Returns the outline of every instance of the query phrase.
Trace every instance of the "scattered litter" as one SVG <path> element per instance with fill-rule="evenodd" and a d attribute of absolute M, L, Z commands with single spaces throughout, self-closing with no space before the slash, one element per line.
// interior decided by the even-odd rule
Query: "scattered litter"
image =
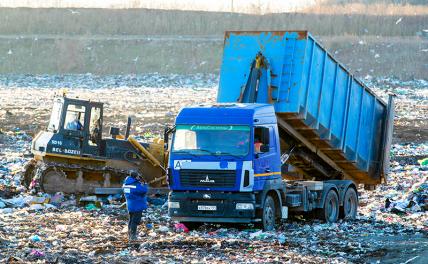
<path fill-rule="evenodd" d="M 30 256 L 31 255 L 35 257 L 44 257 L 45 255 L 43 252 L 35 249 L 34 249 L 30 252 Z"/>
<path fill-rule="evenodd" d="M 161 134 L 165 123 L 172 122 L 179 109 L 185 105 L 214 102 L 216 97 L 217 75 L 169 76 L 154 74 L 146 76 L 98 77 L 93 75 L 0 77 L 0 121 L 2 125 L 0 136 L 0 221 L 0 262 L 48 262 L 67 263 L 136 262 L 143 260 L 148 262 L 179 263 L 185 262 L 191 258 L 193 262 L 226 263 L 249 259 L 253 262 L 300 263 L 348 263 L 374 262 L 385 255 L 387 250 L 394 250 L 395 242 L 387 239 L 397 236 L 408 237 L 413 241 L 403 252 L 411 252 L 415 256 L 407 255 L 400 261 L 410 263 L 421 255 L 423 248 L 416 238 L 425 239 L 428 233 L 428 146 L 426 135 L 428 108 L 428 80 L 401 81 L 393 78 L 376 78 L 369 76 L 363 80 L 386 101 L 388 93 L 396 93 L 396 111 L 394 140 L 390 154 L 391 158 L 390 173 L 387 184 L 378 186 L 374 192 L 359 188 L 360 204 L 357 221 L 340 221 L 336 224 L 325 224 L 304 215 L 293 216 L 279 225 L 277 231 L 265 232 L 250 225 L 245 227 L 225 225 L 207 224 L 191 231 L 186 224 L 172 222 L 167 213 L 167 196 L 158 195 L 149 197 L 150 207 L 144 212 L 139 230 L 142 237 L 138 247 L 132 247 L 127 244 L 127 212 L 125 207 L 120 207 L 123 201 L 121 195 L 111 195 L 106 197 L 88 196 L 81 197 L 59 193 L 51 195 L 28 191 L 22 184 L 24 166 L 31 157 L 29 149 L 33 133 L 46 124 L 51 105 L 46 104 L 58 88 L 70 87 L 69 94 L 92 99 L 96 88 L 97 100 L 108 102 L 111 114 L 106 116 L 106 127 L 119 124 L 123 129 L 126 125 L 126 117 L 129 113 L 133 115 L 135 133 L 144 139 Z M 9 93 L 12 86 L 16 87 L 12 99 Z M 112 94 L 122 94 L 112 102 Z M 114 113 L 122 113 L 125 108 L 123 116 L 117 117 Z M 29 111 L 22 105 L 34 107 Z M 15 122 L 13 116 L 21 119 Z M 359 45 L 367 45 L 363 40 Z"/>
<path fill-rule="evenodd" d="M 85 208 L 86 210 L 90 211 L 95 210 L 99 210 L 99 209 L 94 203 L 90 203 L 86 205 Z"/>
<path fill-rule="evenodd" d="M 42 210 L 46 207 L 44 205 L 40 204 L 32 204 L 29 208 L 29 210 L 35 211 L 36 210 Z"/>
<path fill-rule="evenodd" d="M 286 242 L 286 238 L 284 234 L 280 234 L 279 236 L 278 234 L 278 243 L 280 244 L 284 244 Z"/>
<path fill-rule="evenodd" d="M 189 229 L 182 223 L 176 223 L 174 226 L 175 230 L 178 232 L 183 232 L 188 233 L 189 231 Z"/>
<path fill-rule="evenodd" d="M 421 167 L 422 166 L 428 166 L 428 158 L 426 158 L 418 161 Z"/>
<path fill-rule="evenodd" d="M 50 202 L 51 204 L 56 205 L 60 205 L 64 200 L 64 195 L 61 193 L 56 193 L 55 195 L 51 197 Z"/>
<path fill-rule="evenodd" d="M 36 242 L 40 242 L 41 240 L 41 239 L 38 235 L 34 235 L 29 238 L 31 240 L 29 241 Z"/>
<path fill-rule="evenodd" d="M 122 250 L 119 254 L 119 256 L 125 256 L 129 255 L 129 250 L 125 249 L 127 250 Z"/>
<path fill-rule="evenodd" d="M 169 230 L 170 229 L 166 226 L 160 226 L 158 229 L 158 231 L 164 233 L 164 232 L 168 232 Z"/>

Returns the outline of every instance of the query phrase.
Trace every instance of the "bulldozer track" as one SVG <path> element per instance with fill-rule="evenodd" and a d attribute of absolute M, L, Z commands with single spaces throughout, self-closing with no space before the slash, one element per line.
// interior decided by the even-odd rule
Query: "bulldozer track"
<path fill-rule="evenodd" d="M 96 187 L 121 187 L 123 181 L 129 173 L 129 170 L 118 169 L 105 166 L 83 166 L 76 164 L 68 164 L 52 162 L 47 163 L 40 161 L 30 161 L 28 166 L 26 166 L 25 176 L 25 182 L 28 187 L 43 191 L 49 193 L 51 189 L 53 189 L 67 193 L 94 193 Z M 46 182 L 46 177 L 50 174 L 54 174 L 51 172 L 55 172 L 59 178 L 56 181 L 59 185 L 54 188 L 44 186 Z M 80 173 L 82 178 L 80 183 L 78 182 Z M 61 180 L 63 184 L 67 184 L 67 186 L 61 186 Z M 105 176 L 110 177 L 107 181 Z M 98 179 L 94 176 L 99 175 Z M 74 184 L 74 188 L 70 186 Z"/>

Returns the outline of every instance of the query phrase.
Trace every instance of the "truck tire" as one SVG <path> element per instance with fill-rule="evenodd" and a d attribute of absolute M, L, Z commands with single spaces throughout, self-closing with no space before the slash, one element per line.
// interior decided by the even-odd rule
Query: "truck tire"
<path fill-rule="evenodd" d="M 339 216 L 339 201 L 337 193 L 333 190 L 329 190 L 326 196 L 324 203 L 323 208 L 317 210 L 318 217 L 319 219 L 328 223 L 333 223 L 337 221 Z"/>
<path fill-rule="evenodd" d="M 276 217 L 276 213 L 275 202 L 272 196 L 268 195 L 265 199 L 262 215 L 262 220 L 261 227 L 262 227 L 264 231 L 271 231 L 275 229 Z"/>
<path fill-rule="evenodd" d="M 345 194 L 343 203 L 343 207 L 340 208 L 340 217 L 344 219 L 354 220 L 356 218 L 358 207 L 358 199 L 357 194 L 354 188 L 350 187 L 351 188 L 348 188 Z"/>

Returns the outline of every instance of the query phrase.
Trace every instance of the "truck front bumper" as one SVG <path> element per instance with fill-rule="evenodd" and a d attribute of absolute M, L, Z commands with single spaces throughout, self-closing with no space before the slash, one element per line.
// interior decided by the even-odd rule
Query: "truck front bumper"
<path fill-rule="evenodd" d="M 175 204 L 179 203 L 179 208 L 168 208 L 169 215 L 173 220 L 185 222 L 201 222 L 248 223 L 258 221 L 255 219 L 256 213 L 256 201 L 254 193 L 235 193 L 213 192 L 206 191 L 196 192 L 175 192 L 173 191 L 169 193 L 169 203 L 173 202 Z M 236 209 L 236 204 L 239 203 L 252 204 L 253 209 Z"/>

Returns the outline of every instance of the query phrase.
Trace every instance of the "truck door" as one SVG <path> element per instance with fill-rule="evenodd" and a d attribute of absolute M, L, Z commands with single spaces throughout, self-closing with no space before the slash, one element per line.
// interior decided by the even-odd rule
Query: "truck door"
<path fill-rule="evenodd" d="M 278 174 L 276 171 L 275 160 L 276 156 L 276 152 L 274 132 L 274 128 L 271 126 L 259 126 L 254 128 L 254 146 L 253 148 L 255 157 L 254 160 L 254 176 L 257 177 L 270 176 Z"/>

